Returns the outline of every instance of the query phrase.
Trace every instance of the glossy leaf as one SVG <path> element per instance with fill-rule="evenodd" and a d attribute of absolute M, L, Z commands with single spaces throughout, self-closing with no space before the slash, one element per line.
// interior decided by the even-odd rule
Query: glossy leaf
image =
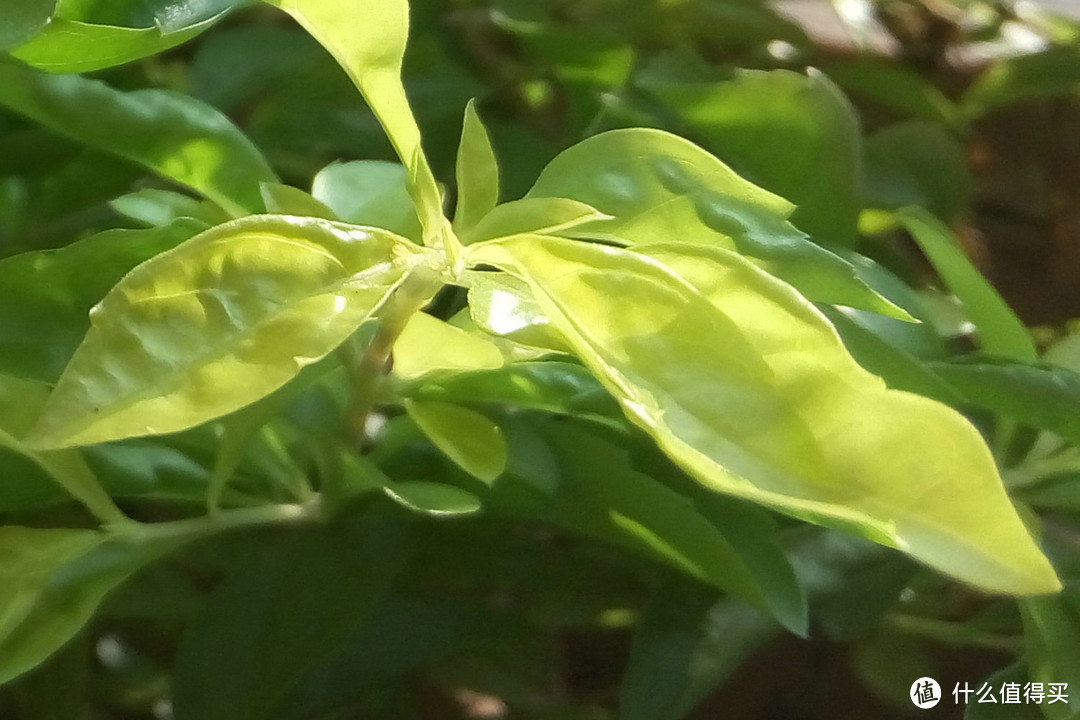
<path fill-rule="evenodd" d="M 948 228 L 935 218 L 919 208 L 906 208 L 897 214 L 898 221 L 909 231 L 948 287 L 960 300 L 968 316 L 976 327 L 984 350 L 1023 361 L 1033 361 L 1038 357 L 1032 340 L 1023 324 L 989 283 L 970 262 L 956 242 Z"/>
<path fill-rule="evenodd" d="M 595 221 L 607 219 L 606 215 L 583 203 L 563 198 L 527 198 L 500 205 L 484 216 L 460 237 L 465 245 L 486 240 L 520 234 L 554 234 Z"/>
<path fill-rule="evenodd" d="M 533 299 L 525 283 L 503 273 L 474 272 L 466 275 L 469 288 L 469 312 L 472 319 L 479 327 L 492 334 L 525 344 L 560 351 L 568 350 L 566 344 Z"/>
<path fill-rule="evenodd" d="M 1000 413 L 1013 420 L 1056 433 L 1068 442 L 1080 446 L 1080 374 L 1063 368 L 988 359 L 983 362 L 932 363 L 929 368 L 959 391 L 967 402 Z"/>
<path fill-rule="evenodd" d="M 406 380 L 412 380 L 428 374 L 442 371 L 461 372 L 475 370 L 489 370 L 501 367 L 504 363 L 502 354 L 494 344 L 481 335 L 462 330 L 425 313 L 417 313 L 411 317 L 394 345 L 393 354 L 393 369 L 396 376 Z"/>
<path fill-rule="evenodd" d="M 550 161 L 527 196 L 578 199 L 615 219 L 573 228 L 568 234 L 624 244 L 679 241 L 725 247 L 750 256 L 812 300 L 862 308 L 909 320 L 908 316 L 858 280 L 851 264 L 812 242 L 786 220 L 794 208 L 789 202 L 746 181 L 706 151 L 683 139 L 660 130 L 636 128 L 606 132 L 576 144 Z"/>
<path fill-rule="evenodd" d="M 96 24 L 55 17 L 34 39 L 12 50 L 11 55 L 33 67 L 52 73 L 88 73 L 134 61 L 175 47 L 199 35 L 225 17 L 223 12 L 189 26 L 167 31 L 161 27 L 135 28 Z"/>
<path fill-rule="evenodd" d="M 954 411 L 925 398 L 885 389 L 884 382 L 862 370 L 848 355 L 829 323 L 794 291 L 735 254 L 718 248 L 642 247 L 642 253 L 538 236 L 506 240 L 483 257 L 528 281 L 541 305 L 587 365 L 620 401 L 628 417 L 651 435 L 669 456 L 708 487 L 752 500 L 818 523 L 853 530 L 900 549 L 943 572 L 988 589 L 1019 594 L 1051 592 L 1059 586 L 1052 569 L 1027 532 L 1006 495 L 991 456 L 977 431 Z"/>
<path fill-rule="evenodd" d="M 395 502 L 414 512 L 434 517 L 454 517 L 474 514 L 481 509 L 482 503 L 475 495 L 461 488 L 443 483 L 420 481 L 403 481 L 384 486 L 384 493 Z"/>
<path fill-rule="evenodd" d="M 646 88 L 675 110 L 709 150 L 725 160 L 751 180 L 798 205 L 791 222 L 822 242 L 849 244 L 854 243 L 859 206 L 860 156 L 860 133 L 857 115 L 843 94 L 826 76 L 813 71 L 807 76 L 783 70 L 768 72 L 744 70 L 728 81 L 706 84 L 648 84 Z"/>
<path fill-rule="evenodd" d="M 149 230 L 112 230 L 97 234 L 58 250 L 26 253 L 0 260 L 0 372 L 46 382 L 55 382 L 89 327 L 88 312 L 127 272 L 140 263 L 187 240 L 205 228 L 204 224 L 187 219 Z"/>
<path fill-rule="evenodd" d="M 384 228 L 410 239 L 420 239 L 420 225 L 407 188 L 407 172 L 403 165 L 378 161 L 356 161 L 329 165 L 318 173 L 313 181 L 312 196 L 332 210 L 340 220 L 351 223 Z"/>
<path fill-rule="evenodd" d="M 499 194 L 499 169 L 489 136 L 475 109 L 475 101 L 470 101 L 466 107 L 465 116 L 456 164 L 457 186 L 457 203 L 454 218 L 454 228 L 459 234 L 471 228 L 497 206 Z"/>
<path fill-rule="evenodd" d="M 263 209 L 258 182 L 276 182 L 273 171 L 252 143 L 221 113 L 187 96 L 156 89 L 121 92 L 100 82 L 73 75 L 49 75 L 12 64 L 0 64 L 0 103 L 65 136 L 134 162 L 197 191 L 237 216 Z"/>
<path fill-rule="evenodd" d="M 63 447 L 182 430 L 243 407 L 280 387 L 307 366 L 330 352 L 379 308 L 403 275 L 405 267 L 394 259 L 406 241 L 384 232 L 312 219 L 260 215 L 216 227 L 149 261 L 126 276 L 93 311 L 90 331 L 65 371 L 32 434 L 37 447 Z"/>
<path fill-rule="evenodd" d="M 0 51 L 6 51 L 23 43 L 31 38 L 45 27 L 57 3 L 57 0 L 27 0 L 16 4 L 5 13 L 4 21 L 0 26 Z"/>
<path fill-rule="evenodd" d="M 140 567 L 166 551 L 170 546 L 154 543 L 139 547 L 107 542 L 105 535 L 90 530 L 46 529 L 6 526 L 0 528 L 0 555 L 6 560 L 0 567 L 0 631 L 0 685 L 36 666 L 65 644 L 85 625 L 106 595 Z"/>
<path fill-rule="evenodd" d="M 479 479 L 491 483 L 506 469 L 507 455 L 506 442 L 499 427 L 485 416 L 477 412 L 458 405 L 442 402 L 407 400 L 405 404 L 409 416 L 432 442 L 456 464 Z"/>
<path fill-rule="evenodd" d="M 441 195 L 422 149 L 419 129 L 411 110 L 401 80 L 401 72 L 409 25 L 409 9 L 407 0 L 363 0 L 356 2 L 341 0 L 265 0 L 290 14 L 331 53 L 360 91 L 382 126 L 402 162 L 409 170 L 409 188 L 417 207 L 426 238 L 439 236 L 445 223 L 442 213 Z"/>

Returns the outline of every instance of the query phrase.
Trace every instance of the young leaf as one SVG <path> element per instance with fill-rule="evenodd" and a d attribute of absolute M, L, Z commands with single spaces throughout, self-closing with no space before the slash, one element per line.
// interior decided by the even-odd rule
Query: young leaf
<path fill-rule="evenodd" d="M 467 332 L 425 313 L 416 313 L 410 319 L 393 347 L 393 370 L 396 376 L 406 380 L 412 380 L 431 373 L 442 371 L 462 372 L 476 370 L 489 370 L 501 367 L 504 363 L 502 354 L 495 345 L 481 334 Z"/>
<path fill-rule="evenodd" d="M 548 237 L 518 237 L 487 246 L 472 259 L 503 267 L 529 283 L 542 307 L 585 363 L 622 403 L 627 416 L 651 435 L 671 458 L 708 487 L 752 500 L 813 522 L 856 531 L 902 550 L 941 571 L 990 590 L 1020 594 L 1051 592 L 1060 587 L 1053 570 L 1032 540 L 1007 497 L 990 454 L 977 431 L 953 410 L 924 398 L 890 390 L 854 363 L 821 313 L 792 290 L 736 254 L 718 248 L 642 247 L 649 255 Z"/>
<path fill-rule="evenodd" d="M 185 27 L 167 30 L 161 27 L 135 28 L 96 24 L 61 18 L 53 18 L 36 37 L 11 51 L 12 56 L 33 67 L 52 73 L 88 73 L 120 65 L 173 48 L 197 36 L 215 24 L 226 15 L 225 11 Z"/>
<path fill-rule="evenodd" d="M 432 442 L 456 464 L 479 479 L 489 483 L 495 480 L 506 469 L 507 455 L 506 442 L 499 427 L 485 416 L 475 411 L 453 404 L 441 402 L 406 400 L 405 406 L 409 416 Z"/>
<path fill-rule="evenodd" d="M 415 241 L 420 239 L 420 224 L 407 187 L 407 171 L 401 164 L 378 161 L 356 161 L 345 163 L 334 163 L 321 170 L 314 178 L 311 194 L 314 198 L 331 209 L 343 222 L 384 228 Z"/>
<path fill-rule="evenodd" d="M 200 192 L 237 217 L 262 210 L 259 182 L 276 182 L 276 176 L 258 150 L 224 115 L 192 98 L 155 88 L 124 93 L 99 82 L 74 75 L 48 75 L 14 64 L 0 62 L 0 104 L 29 117 L 56 132 L 131 161 Z"/>
<path fill-rule="evenodd" d="M 563 198 L 525 198 L 505 203 L 494 208 L 461 236 L 462 243 L 466 245 L 491 239 L 520 234 L 553 234 L 595 221 L 609 219 L 606 215 L 583 203 Z"/>
<path fill-rule="evenodd" d="M 897 218 L 924 252 L 947 286 L 960 300 L 967 314 L 977 329 L 984 350 L 1025 362 L 1034 361 L 1038 356 L 1031 338 L 1023 324 L 989 283 L 965 256 L 946 226 L 927 212 L 917 207 L 909 207 L 897 212 Z"/>
<path fill-rule="evenodd" d="M 499 169 L 489 136 L 475 109 L 475 101 L 470 101 L 466 107 L 464 123 L 458 152 L 456 169 L 457 183 L 457 202 L 453 225 L 456 232 L 460 234 L 470 229 L 498 205 L 499 187 Z"/>
<path fill-rule="evenodd" d="M 311 195 L 295 187 L 276 183 L 261 183 L 260 188 L 262 197 L 266 208 L 269 213 L 274 214 L 314 217 L 330 220 L 340 220 L 331 209 Z"/>
<path fill-rule="evenodd" d="M 405 273 L 404 263 L 394 258 L 405 250 L 407 241 L 385 232 L 319 220 L 276 216 L 254 216 L 216 227 L 151 260 L 129 273 L 92 311 L 90 330 L 60 380 L 28 442 L 39 448 L 69 447 L 141 435 L 175 432 L 241 408 L 282 386 L 303 368 L 329 353 L 379 308 Z"/>
<path fill-rule="evenodd" d="M 558 197 L 578 200 L 614 218 L 571 228 L 566 235 L 593 238 L 622 244 L 678 241 L 720 246 L 751 256 L 768 271 L 791 284 L 813 301 L 848 305 L 904 319 L 911 317 L 862 283 L 851 264 L 812 242 L 786 220 L 794 208 L 789 202 L 741 178 L 719 160 L 687 140 L 659 130 L 638 128 L 609 131 L 589 138 L 564 151 L 548 164 L 526 197 Z"/>
<path fill-rule="evenodd" d="M 264 0 L 290 14 L 331 53 L 357 87 L 379 121 L 402 162 L 409 170 L 409 190 L 417 206 L 427 245 L 441 233 L 444 223 L 441 195 L 421 146 L 420 132 L 409 105 L 401 79 L 402 63 L 409 29 L 409 9 L 407 0 Z"/>

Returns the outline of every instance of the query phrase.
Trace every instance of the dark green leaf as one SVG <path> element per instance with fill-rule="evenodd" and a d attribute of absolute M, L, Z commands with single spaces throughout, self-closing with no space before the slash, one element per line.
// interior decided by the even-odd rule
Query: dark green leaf
<path fill-rule="evenodd" d="M 276 182 L 274 173 L 254 145 L 221 113 L 190 97 L 158 89 L 138 90 L 126 94 L 100 82 L 73 75 L 52 76 L 12 64 L 0 64 L 0 104 L 27 116 L 58 133 L 129 160 L 202 193 L 236 216 L 262 210 L 259 182 Z"/>

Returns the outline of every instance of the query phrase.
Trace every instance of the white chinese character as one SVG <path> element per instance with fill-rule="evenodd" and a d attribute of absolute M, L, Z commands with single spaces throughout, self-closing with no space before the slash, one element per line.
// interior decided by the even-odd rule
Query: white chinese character
<path fill-rule="evenodd" d="M 1067 690 L 1068 686 L 1067 683 L 1048 683 L 1047 704 L 1053 704 L 1057 702 L 1061 702 L 1068 703 L 1069 698 Z"/>
<path fill-rule="evenodd" d="M 1020 683 L 1014 682 L 1005 682 L 1002 687 L 1001 692 L 1001 702 L 1004 704 L 1020 704 L 1021 700 L 1021 687 Z"/>
<path fill-rule="evenodd" d="M 962 690 L 958 682 L 952 691 L 956 705 L 957 704 L 968 704 L 970 695 L 974 692 L 969 686 L 967 682 L 965 682 Z M 964 696 L 961 702 L 960 696 Z"/>
<path fill-rule="evenodd" d="M 978 692 L 978 703 L 996 703 L 998 702 L 997 698 L 993 696 L 993 687 L 988 683 L 984 682 Z"/>
<path fill-rule="evenodd" d="M 1044 699 L 1044 684 L 1040 682 L 1030 682 L 1025 684 L 1024 689 L 1024 697 L 1025 703 L 1042 704 Z"/>

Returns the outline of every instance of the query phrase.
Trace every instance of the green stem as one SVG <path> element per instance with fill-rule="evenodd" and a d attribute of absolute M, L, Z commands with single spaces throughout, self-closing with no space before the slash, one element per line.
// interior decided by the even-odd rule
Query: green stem
<path fill-rule="evenodd" d="M 188 519 L 157 523 L 127 523 L 108 525 L 104 528 L 118 539 L 126 542 L 143 543 L 158 541 L 190 541 L 232 529 L 263 525 L 303 523 L 317 520 L 322 517 L 322 505 L 317 495 L 305 504 L 277 504 L 227 510 Z"/>
<path fill-rule="evenodd" d="M 983 633 L 953 622 L 931 618 L 902 614 L 886 615 L 885 624 L 903 633 L 923 637 L 941 644 L 962 647 L 966 646 L 1010 653 L 1019 653 L 1023 647 L 1023 636 Z"/>

